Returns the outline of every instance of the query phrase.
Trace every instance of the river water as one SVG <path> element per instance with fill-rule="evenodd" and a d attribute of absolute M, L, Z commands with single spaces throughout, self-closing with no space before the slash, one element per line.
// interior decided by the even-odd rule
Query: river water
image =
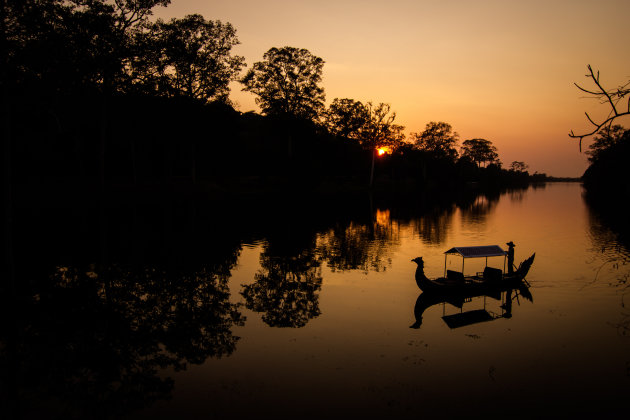
<path fill-rule="evenodd" d="M 626 286 L 630 273 L 630 253 L 618 237 L 584 202 L 580 184 L 557 183 L 495 195 L 470 196 L 454 202 L 421 198 L 408 200 L 361 197 L 343 202 L 263 202 L 122 205 L 89 215 L 69 209 L 52 212 L 27 229 L 29 240 L 16 233 L 16 278 L 29 284 L 22 292 L 16 335 L 5 335 L 3 356 L 12 373 L 4 383 L 23 416 L 181 418 L 318 418 L 342 416 L 372 418 L 410 418 L 460 415 L 475 418 L 589 415 L 609 417 L 626 413 L 630 384 L 630 312 L 625 308 Z M 461 270 L 462 259 L 444 256 L 444 251 L 454 246 L 499 245 L 505 249 L 506 242 L 515 242 L 516 262 L 537 254 L 527 279 L 529 288 L 467 299 L 461 306 L 438 302 L 418 312 L 419 290 L 414 280 L 414 257 L 423 256 L 427 277 L 441 276 L 445 268 Z M 466 260 L 464 272 L 482 271 L 486 261 Z M 503 268 L 503 257 L 494 257 L 487 264 Z M 484 322 L 472 322 L 467 314 L 484 314 Z M 39 211 L 31 211 L 21 224 L 34 220 Z"/>

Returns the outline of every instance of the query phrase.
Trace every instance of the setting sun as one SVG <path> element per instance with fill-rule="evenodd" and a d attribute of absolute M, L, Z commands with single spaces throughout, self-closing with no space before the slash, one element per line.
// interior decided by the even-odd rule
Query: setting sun
<path fill-rule="evenodd" d="M 392 152 L 391 148 L 390 148 L 386 146 L 384 147 L 379 148 L 376 150 L 379 157 L 380 156 L 387 154 L 391 154 Z"/>

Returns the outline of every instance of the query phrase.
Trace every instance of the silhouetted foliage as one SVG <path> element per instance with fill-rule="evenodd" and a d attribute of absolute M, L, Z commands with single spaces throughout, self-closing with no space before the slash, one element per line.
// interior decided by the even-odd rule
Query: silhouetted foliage
<path fill-rule="evenodd" d="M 113 2 L 102 0 L 81 1 L 77 0 L 53 0 L 45 1 L 25 0 L 21 2 L 8 2 L 6 34 L 9 46 L 8 57 L 9 77 L 14 88 L 34 94 L 66 94 L 72 92 L 83 92 L 95 89 L 111 91 L 124 90 L 130 82 L 126 67 L 135 52 L 133 46 L 133 36 L 145 25 L 155 6 L 166 6 L 171 0 L 117 0 Z"/>
<path fill-rule="evenodd" d="M 228 102 L 228 84 L 243 66 L 243 59 L 230 51 L 238 43 L 233 26 L 194 15 L 152 23 L 148 20 L 153 7 L 169 4 L 167 0 L 91 1 L 43 1 L 5 1 L 4 39 L 3 98 L 11 108 L 5 128 L 11 181 L 43 189 L 56 184 L 61 191 L 70 185 L 87 193 L 92 187 L 141 188 L 151 185 L 219 191 L 262 192 L 269 190 L 361 190 L 370 186 L 380 190 L 450 188 L 467 181 L 483 181 L 465 160 L 455 164 L 457 136 L 447 123 L 429 123 L 416 150 L 404 142 L 403 127 L 395 123 L 396 115 L 388 104 L 363 103 L 350 99 L 335 99 L 324 114 L 324 94 L 321 85 L 323 61 L 306 50 L 289 47 L 272 49 L 242 78 L 246 89 L 256 94 L 265 116 L 236 112 Z M 375 148 L 386 147 L 394 154 L 375 160 Z M 326 129 L 319 124 L 323 115 Z"/>
<path fill-rule="evenodd" d="M 483 164 L 487 165 L 496 162 L 498 158 L 497 148 L 489 141 L 485 139 L 469 139 L 462 142 L 461 153 L 461 157 L 468 157 L 479 166 Z"/>
<path fill-rule="evenodd" d="M 420 133 L 411 133 L 411 137 L 417 149 L 428 153 L 431 157 L 439 159 L 445 159 L 453 161 L 457 158 L 458 154 L 456 147 L 458 142 L 458 134 L 454 132 L 450 124 L 443 122 L 432 122 L 426 124 L 425 130 Z"/>
<path fill-rule="evenodd" d="M 587 153 L 589 162 L 593 163 L 599 160 L 601 156 L 606 154 L 608 149 L 609 149 L 619 142 L 623 137 L 626 131 L 624 127 L 620 125 L 614 125 L 602 128 L 593 139 L 593 143 L 589 144 L 589 150 L 585 152 Z"/>
<path fill-rule="evenodd" d="M 592 162 L 583 175 L 584 186 L 590 194 L 605 202 L 610 206 L 621 206 L 630 201 L 630 183 L 627 181 L 628 177 L 628 171 L 627 167 L 630 156 L 630 130 L 626 130 L 620 135 L 621 129 L 615 131 L 615 137 L 601 136 L 595 153 L 591 154 Z"/>
<path fill-rule="evenodd" d="M 368 108 L 362 102 L 346 98 L 343 99 L 335 98 L 325 113 L 325 124 L 328 132 L 335 136 L 355 140 L 359 140 L 361 135 L 361 131 L 370 117 Z"/>
<path fill-rule="evenodd" d="M 390 105 L 385 103 L 380 103 L 376 105 L 369 101 L 365 106 L 367 113 L 367 119 L 358 132 L 358 137 L 359 141 L 365 148 L 373 150 L 378 148 L 387 147 L 394 150 L 401 145 L 405 137 L 403 133 L 404 127 L 393 123 L 396 118 L 396 113 L 392 111 Z"/>
<path fill-rule="evenodd" d="M 513 161 L 510 165 L 510 170 L 516 172 L 526 172 L 528 168 L 528 166 L 525 162 L 519 161 Z"/>
<path fill-rule="evenodd" d="M 9 8 L 9 24 L 6 36 L 9 40 L 9 67 L 14 86 L 40 96 L 45 91 L 57 94 L 79 93 L 93 91 L 147 93 L 169 96 L 182 95 L 207 101 L 218 99 L 226 100 L 229 82 L 236 79 L 244 61 L 243 57 L 231 55 L 230 49 L 238 43 L 233 26 L 216 21 L 206 21 L 201 15 L 190 15 L 182 19 L 172 19 L 169 23 L 158 20 L 155 24 L 148 21 L 154 7 L 168 5 L 171 0 L 118 0 L 111 2 L 103 0 L 37 1 L 27 0 L 19 6 L 13 3 Z"/>
<path fill-rule="evenodd" d="M 588 64 L 589 73 L 585 76 L 595 84 L 595 89 L 586 89 L 575 83 L 580 90 L 587 93 L 610 107 L 610 111 L 607 118 L 601 122 L 596 122 L 586 113 L 587 120 L 595 127 L 592 131 L 582 134 L 575 134 L 572 130 L 568 136 L 579 139 L 580 151 L 583 139 L 597 133 L 597 134 L 587 153 L 590 164 L 582 178 L 586 189 L 592 200 L 599 200 L 601 205 L 610 208 L 627 205 L 630 200 L 630 185 L 627 181 L 627 163 L 630 156 L 629 143 L 630 132 L 619 125 L 613 125 L 614 121 L 623 116 L 630 115 L 630 81 L 613 90 L 605 89 L 600 81 L 599 70 L 596 74 Z M 627 104 L 623 103 L 628 96 Z"/>
<path fill-rule="evenodd" d="M 239 44 L 235 30 L 231 24 L 218 21 L 205 20 L 203 16 L 196 14 L 179 19 L 171 19 L 168 23 L 161 20 L 148 26 L 147 30 L 137 36 L 138 48 L 142 48 L 142 55 L 136 56 L 131 65 L 131 74 L 136 86 L 142 91 L 167 96 L 186 96 L 208 102 L 213 100 L 228 101 L 229 82 L 235 80 L 244 64 L 244 58 L 231 53 L 232 47 Z"/>
<path fill-rule="evenodd" d="M 320 85 L 324 60 L 314 55 L 307 50 L 291 47 L 273 48 L 265 53 L 262 61 L 254 63 L 252 67 L 242 79 L 241 81 L 245 86 L 243 90 L 251 92 L 257 96 L 256 101 L 266 115 L 289 116 L 315 121 L 324 110 L 324 90 Z"/>

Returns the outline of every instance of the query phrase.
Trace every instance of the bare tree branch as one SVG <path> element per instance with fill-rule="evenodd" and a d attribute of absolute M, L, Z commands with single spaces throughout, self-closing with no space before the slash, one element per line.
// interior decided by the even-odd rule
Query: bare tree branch
<path fill-rule="evenodd" d="M 597 127 L 599 125 L 593 121 L 587 112 L 585 112 L 585 114 L 587 118 L 593 125 Z"/>
<path fill-rule="evenodd" d="M 606 90 L 600 82 L 599 71 L 595 74 L 590 64 L 587 66 L 589 73 L 585 76 L 591 79 L 596 86 L 598 90 L 592 90 L 586 89 L 575 83 L 574 84 L 577 88 L 584 92 L 594 96 L 596 98 L 601 100 L 601 103 L 609 103 L 611 110 L 607 119 L 600 123 L 596 122 L 585 112 L 588 121 L 596 127 L 588 133 L 580 134 L 576 134 L 571 130 L 568 137 L 579 139 L 579 147 L 581 152 L 583 139 L 596 133 L 607 124 L 612 124 L 612 121 L 624 115 L 630 115 L 630 96 L 628 99 L 628 106 L 627 111 L 621 112 L 617 109 L 618 102 L 630 93 L 630 81 L 624 85 L 620 86 L 615 90 Z"/>

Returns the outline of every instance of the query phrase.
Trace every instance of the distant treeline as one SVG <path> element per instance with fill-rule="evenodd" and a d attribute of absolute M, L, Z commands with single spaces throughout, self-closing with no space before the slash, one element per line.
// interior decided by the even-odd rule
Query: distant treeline
<path fill-rule="evenodd" d="M 89 186 L 193 185 L 212 190 L 245 191 L 292 188 L 345 191 L 370 187 L 378 189 L 441 189 L 480 185 L 507 186 L 547 180 L 544 174 L 529 175 L 525 162 L 512 162 L 509 171 L 503 168 L 496 148 L 486 139 L 468 139 L 459 144 L 458 136 L 446 122 L 429 122 L 424 130 L 406 139 L 388 104 L 335 98 L 327 108 L 321 81 L 324 61 L 306 50 L 290 47 L 272 48 L 241 77 L 245 59 L 230 52 L 239 43 L 232 25 L 194 15 L 166 22 L 149 20 L 153 6 L 167 6 L 169 0 L 8 0 L 2 3 L 5 19 L 0 31 L 2 54 L 2 122 L 7 177 L 15 183 L 38 184 L 57 183 Z M 238 81 L 255 96 L 263 114 L 237 112 L 229 99 L 229 82 Z"/>
<path fill-rule="evenodd" d="M 96 186 L 103 182 L 111 186 L 154 185 L 197 185 L 225 190 L 250 191 L 281 188 L 332 189 L 336 191 L 350 190 L 368 187 L 372 154 L 357 142 L 333 136 L 311 122 L 300 120 L 287 121 L 270 116 L 237 112 L 227 104 L 215 103 L 204 105 L 185 98 L 162 98 L 128 95 L 114 95 L 107 98 L 106 122 L 99 110 L 103 105 L 102 95 L 58 97 L 50 106 L 14 102 L 12 117 L 12 174 L 15 183 L 78 183 L 85 187 Z M 467 159 L 438 159 L 427 152 L 404 146 L 375 160 L 374 187 L 392 189 L 424 188 L 429 189 L 456 188 L 477 184 L 499 186 L 521 184 L 545 179 L 522 172 L 505 170 L 495 163 L 482 168 Z"/>

